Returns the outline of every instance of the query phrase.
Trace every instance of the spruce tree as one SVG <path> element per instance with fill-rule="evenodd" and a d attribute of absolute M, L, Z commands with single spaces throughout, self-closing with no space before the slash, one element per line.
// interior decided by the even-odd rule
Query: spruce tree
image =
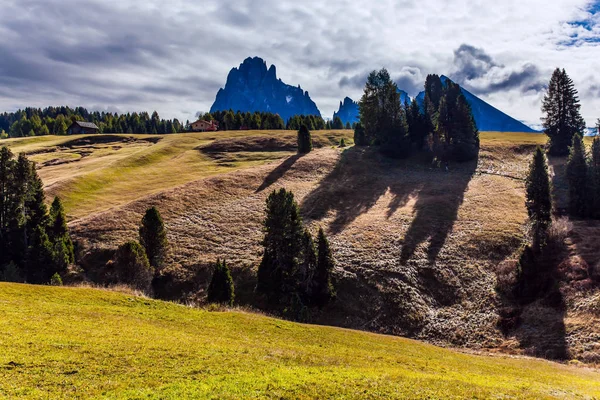
<path fill-rule="evenodd" d="M 582 218 L 586 216 L 587 206 L 587 168 L 585 148 L 582 136 L 578 134 L 573 134 L 572 143 L 567 163 L 567 176 L 569 188 L 569 208 L 571 215 Z"/>
<path fill-rule="evenodd" d="M 342 121 L 340 117 L 339 116 L 335 116 L 332 122 L 332 129 L 338 130 L 343 129 L 344 129 L 344 126 Z"/>
<path fill-rule="evenodd" d="M 149 262 L 144 248 L 137 242 L 133 241 L 129 241 L 119 247 L 116 254 L 115 259 L 116 278 L 118 282 L 125 283 L 143 291 L 149 291 L 154 272 L 152 267 Z"/>
<path fill-rule="evenodd" d="M 452 152 L 455 160 L 459 162 L 463 162 L 472 160 L 478 157 L 480 143 L 479 138 L 479 134 L 471 108 L 464 95 L 460 93 L 457 98 L 455 105 L 455 124 L 451 134 L 451 140 Z"/>
<path fill-rule="evenodd" d="M 74 264 L 75 260 L 73 243 L 69 234 L 65 213 L 62 203 L 58 197 L 55 197 L 50 210 L 50 222 L 48 232 L 49 238 L 53 248 L 53 256 L 55 264 L 63 271 L 71 264 Z"/>
<path fill-rule="evenodd" d="M 549 151 L 551 155 L 558 156 L 563 156 L 569 154 L 569 147 L 575 135 L 583 135 L 586 125 L 584 120 L 580 113 L 581 106 L 579 102 L 578 93 L 571 78 L 567 74 L 565 70 L 561 70 L 557 68 L 552 75 L 547 92 L 543 100 L 542 110 L 545 115 L 542 119 L 544 129 L 549 138 Z"/>
<path fill-rule="evenodd" d="M 217 260 L 210 284 L 209 284 L 207 296 L 207 302 L 212 303 L 225 304 L 229 306 L 233 306 L 235 296 L 234 289 L 234 285 L 230 270 L 225 261 Z"/>
<path fill-rule="evenodd" d="M 296 279 L 300 286 L 304 298 L 307 303 L 310 303 L 310 299 L 312 290 L 312 279 L 316 269 L 317 261 L 317 254 L 313 238 L 309 231 L 305 229 L 303 234 L 301 247 L 300 262 Z"/>
<path fill-rule="evenodd" d="M 538 147 L 531 162 L 528 175 L 526 181 L 526 205 L 529 217 L 533 227 L 533 248 L 539 250 L 545 241 L 545 235 L 548 227 L 550 226 L 552 205 L 551 196 L 551 186 L 546 158 L 542 149 Z"/>
<path fill-rule="evenodd" d="M 364 128 L 360 122 L 358 122 L 355 127 L 354 132 L 354 144 L 357 146 L 364 146 L 368 145 L 365 135 L 365 133 Z"/>
<path fill-rule="evenodd" d="M 12 152 L 6 147 L 0 148 L 0 265 L 8 264 L 11 260 L 9 259 L 10 247 L 10 242 L 9 238 L 10 234 L 10 222 L 14 217 L 11 212 L 12 192 L 12 187 L 14 180 L 14 162 Z"/>
<path fill-rule="evenodd" d="M 30 239 L 30 244 L 28 253 L 26 259 L 26 279 L 28 283 L 39 284 L 46 284 L 50 282 L 50 278 L 57 272 L 57 268 L 54 263 L 53 252 L 52 245 L 43 226 L 34 226 Z"/>
<path fill-rule="evenodd" d="M 419 104 L 415 98 L 410 104 L 407 109 L 407 119 L 409 131 L 409 136 L 412 143 L 416 146 L 417 150 L 422 150 L 424 146 L 427 136 L 427 127 L 425 117 L 421 112 Z"/>
<path fill-rule="evenodd" d="M 589 173 L 590 193 L 590 216 L 596 219 L 600 219 L 600 137 L 595 137 L 592 144 Z"/>
<path fill-rule="evenodd" d="M 296 291 L 298 285 L 295 281 L 301 249 L 301 244 L 303 229 L 299 208 L 292 193 L 282 188 L 278 191 L 273 191 L 266 200 L 266 217 L 264 223 L 264 230 L 265 234 L 263 242 L 264 250 L 263 258 L 258 271 L 257 291 L 268 296 L 269 300 L 274 303 L 279 303 L 288 299 L 290 295 Z"/>
<path fill-rule="evenodd" d="M 307 126 L 304 123 L 300 128 L 298 132 L 298 153 L 303 154 L 309 153 L 312 149 L 312 140 L 310 132 Z"/>
<path fill-rule="evenodd" d="M 168 247 L 167 232 L 162 218 L 157 208 L 153 206 L 147 210 L 141 222 L 141 225 L 139 229 L 140 244 L 144 247 L 150 263 L 153 267 L 159 269 L 163 267 L 167 255 Z"/>
<path fill-rule="evenodd" d="M 323 307 L 336 297 L 336 295 L 334 287 L 332 283 L 332 274 L 334 267 L 334 262 L 329 243 L 322 228 L 320 228 L 318 235 L 318 256 L 316 268 L 313 278 L 312 293 L 313 303 L 319 307 Z"/>

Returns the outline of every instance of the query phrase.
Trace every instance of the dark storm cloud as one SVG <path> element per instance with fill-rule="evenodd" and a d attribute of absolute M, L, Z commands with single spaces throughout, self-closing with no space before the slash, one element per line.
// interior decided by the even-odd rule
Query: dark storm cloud
<path fill-rule="evenodd" d="M 462 80 L 471 80 L 479 78 L 483 76 L 493 67 L 499 66 L 493 61 L 492 57 L 483 50 L 467 44 L 462 44 L 459 48 L 454 51 L 454 64 L 456 68 L 457 74 L 455 74 L 455 79 Z"/>
<path fill-rule="evenodd" d="M 338 85 L 341 88 L 356 89 L 360 89 L 364 87 L 368 76 L 370 72 L 365 72 L 359 74 L 348 76 L 344 76 L 339 80 Z"/>
<path fill-rule="evenodd" d="M 467 44 L 462 44 L 458 49 L 454 51 L 454 68 L 452 74 L 452 79 L 476 94 L 487 94 L 502 91 L 517 89 L 524 93 L 532 91 L 537 92 L 544 90 L 545 84 L 542 74 L 536 65 L 528 63 L 517 69 L 507 67 L 495 61 L 493 57 L 484 50 Z"/>

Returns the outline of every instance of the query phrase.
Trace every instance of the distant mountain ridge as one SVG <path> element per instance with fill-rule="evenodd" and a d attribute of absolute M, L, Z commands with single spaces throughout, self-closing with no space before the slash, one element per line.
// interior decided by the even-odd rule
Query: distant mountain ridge
<path fill-rule="evenodd" d="M 354 101 L 350 98 L 346 97 L 340 104 L 338 111 L 333 113 L 333 119 L 339 117 L 345 126 L 346 122 L 352 124 L 359 121 L 359 108 L 358 103 Z"/>
<path fill-rule="evenodd" d="M 220 89 L 212 106 L 210 112 L 231 110 L 245 112 L 269 112 L 279 114 L 285 122 L 294 115 L 321 115 L 319 110 L 307 92 L 303 91 L 300 86 L 296 87 L 286 84 L 276 77 L 276 68 L 273 64 L 268 70 L 265 61 L 258 57 L 248 58 L 237 68 L 233 68 L 228 75 L 225 87 Z"/>
<path fill-rule="evenodd" d="M 267 63 L 261 58 L 255 57 L 246 59 L 238 68 L 234 68 L 229 72 L 225 86 L 218 91 L 215 101 L 210 110 L 211 112 L 231 110 L 245 112 L 269 112 L 279 114 L 285 122 L 294 115 L 316 115 L 321 116 L 319 109 L 308 93 L 299 86 L 295 87 L 287 84 L 278 79 L 276 73 L 276 67 L 272 64 L 267 70 Z M 479 131 L 520 132 L 533 133 L 537 131 L 499 110 L 463 88 L 461 89 L 471 107 Z M 359 121 L 359 104 L 347 96 L 340 104 L 338 111 L 334 113 L 333 117 L 339 117 L 344 124 L 348 123 L 352 124 Z M 401 104 L 412 100 L 408 93 L 398 88 Z M 416 98 L 420 105 L 423 105 L 425 93 L 421 92 Z M 442 83 L 448 82 L 449 78 L 441 75 Z"/>

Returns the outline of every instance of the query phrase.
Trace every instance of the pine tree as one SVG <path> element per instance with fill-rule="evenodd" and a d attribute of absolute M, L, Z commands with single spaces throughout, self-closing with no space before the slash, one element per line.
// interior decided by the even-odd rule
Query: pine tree
<path fill-rule="evenodd" d="M 30 245 L 26 260 L 26 278 L 28 283 L 39 284 L 45 284 L 49 282 L 53 274 L 57 272 L 57 269 L 54 264 L 52 244 L 51 244 L 43 226 L 38 225 L 33 228 L 33 231 L 30 237 Z"/>
<path fill-rule="evenodd" d="M 455 123 L 454 128 L 451 134 L 451 140 L 452 152 L 455 160 L 459 162 L 466 162 L 474 159 L 478 157 L 480 143 L 479 138 L 479 134 L 471 108 L 464 95 L 462 93 L 458 95 L 455 105 Z"/>
<path fill-rule="evenodd" d="M 319 307 L 323 307 L 336 297 L 336 295 L 331 276 L 334 268 L 334 262 L 329 243 L 322 228 L 320 228 L 318 235 L 318 256 L 316 268 L 313 278 L 312 293 L 313 303 Z"/>
<path fill-rule="evenodd" d="M 225 304 L 229 306 L 233 306 L 235 296 L 234 289 L 234 285 L 230 270 L 225 261 L 217 260 L 211 281 L 208 288 L 207 302 L 212 303 Z"/>
<path fill-rule="evenodd" d="M 162 218 L 157 208 L 153 206 L 147 210 L 142 220 L 139 232 L 140 244 L 144 247 L 150 263 L 153 267 L 159 269 L 163 267 L 167 255 L 168 247 L 167 232 Z"/>
<path fill-rule="evenodd" d="M 547 229 L 550 226 L 552 205 L 551 196 L 551 186 L 546 158 L 541 148 L 538 147 L 532 160 L 526 182 L 526 205 L 529 217 L 533 225 L 533 235 L 534 233 L 533 246 L 538 251 L 544 243 Z"/>
<path fill-rule="evenodd" d="M 55 264 L 63 271 L 71 264 L 74 264 L 75 260 L 73 243 L 69 234 L 65 213 L 62 203 L 58 197 L 55 197 L 50 210 L 50 220 L 48 232 L 49 238 L 53 248 L 53 256 Z"/>
<path fill-rule="evenodd" d="M 149 262 L 144 249 L 138 242 L 133 241 L 129 241 L 119 247 L 115 257 L 116 277 L 119 282 L 131 285 L 136 288 L 143 291 L 149 291 L 154 272 L 152 267 Z"/>
<path fill-rule="evenodd" d="M 583 143 L 583 139 L 581 135 L 575 134 L 572 139 L 572 144 L 567 163 L 567 176 L 569 187 L 569 207 L 571 215 L 582 218 L 586 216 L 587 202 L 586 198 L 587 186 L 587 168 L 585 148 Z"/>
<path fill-rule="evenodd" d="M 317 261 L 317 255 L 315 245 L 312 236 L 309 231 L 305 228 L 302 238 L 300 261 L 296 279 L 300 286 L 304 298 L 307 303 L 310 303 L 310 299 L 312 290 L 312 279 L 316 269 Z"/>
<path fill-rule="evenodd" d="M 338 130 L 343 129 L 344 129 L 344 126 L 342 121 L 340 117 L 339 116 L 335 116 L 332 122 L 332 129 Z"/>
<path fill-rule="evenodd" d="M 591 218 L 600 219 L 600 137 L 595 137 L 592 144 L 589 172 L 590 180 L 589 178 L 590 188 L 590 205 L 589 209 Z"/>
<path fill-rule="evenodd" d="M 301 251 L 301 244 L 303 232 L 302 220 L 293 193 L 282 188 L 278 191 L 273 191 L 266 200 L 266 217 L 264 223 L 265 236 L 263 241 L 264 251 L 263 258 L 258 271 L 257 291 L 268 296 L 271 302 L 278 303 L 283 301 L 296 291 L 297 285 L 294 279 L 298 269 L 298 263 Z"/>
<path fill-rule="evenodd" d="M 303 154 L 309 153 L 312 149 L 312 140 L 310 132 L 307 126 L 304 123 L 300 128 L 298 132 L 298 153 Z"/>
<path fill-rule="evenodd" d="M 565 70 L 561 70 L 557 68 L 552 75 L 547 92 L 543 100 L 542 110 L 545 116 L 542 120 L 545 131 L 550 140 L 549 147 L 550 155 L 563 156 L 568 154 L 570 145 L 575 135 L 583 135 L 586 125 L 584 120 L 580 113 L 581 106 L 579 102 L 578 93 L 571 78 L 567 74 Z"/>
<path fill-rule="evenodd" d="M 364 128 L 360 122 L 358 122 L 355 127 L 354 132 L 354 144 L 357 146 L 364 146 L 368 145 L 367 141 L 366 140 Z"/>

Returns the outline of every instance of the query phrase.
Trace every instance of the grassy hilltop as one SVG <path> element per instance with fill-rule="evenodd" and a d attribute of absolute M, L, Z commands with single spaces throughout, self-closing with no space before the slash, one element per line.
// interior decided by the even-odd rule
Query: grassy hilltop
<path fill-rule="evenodd" d="M 538 360 L 468 355 L 405 339 L 326 327 L 303 325 L 243 312 L 210 312 L 125 294 L 85 288 L 59 288 L 0 283 L 0 347 L 0 397 L 15 398 L 213 398 L 226 399 L 249 398 L 399 398 L 520 398 L 543 399 L 594 398 L 600 396 L 600 376 L 598 372 Z"/>

